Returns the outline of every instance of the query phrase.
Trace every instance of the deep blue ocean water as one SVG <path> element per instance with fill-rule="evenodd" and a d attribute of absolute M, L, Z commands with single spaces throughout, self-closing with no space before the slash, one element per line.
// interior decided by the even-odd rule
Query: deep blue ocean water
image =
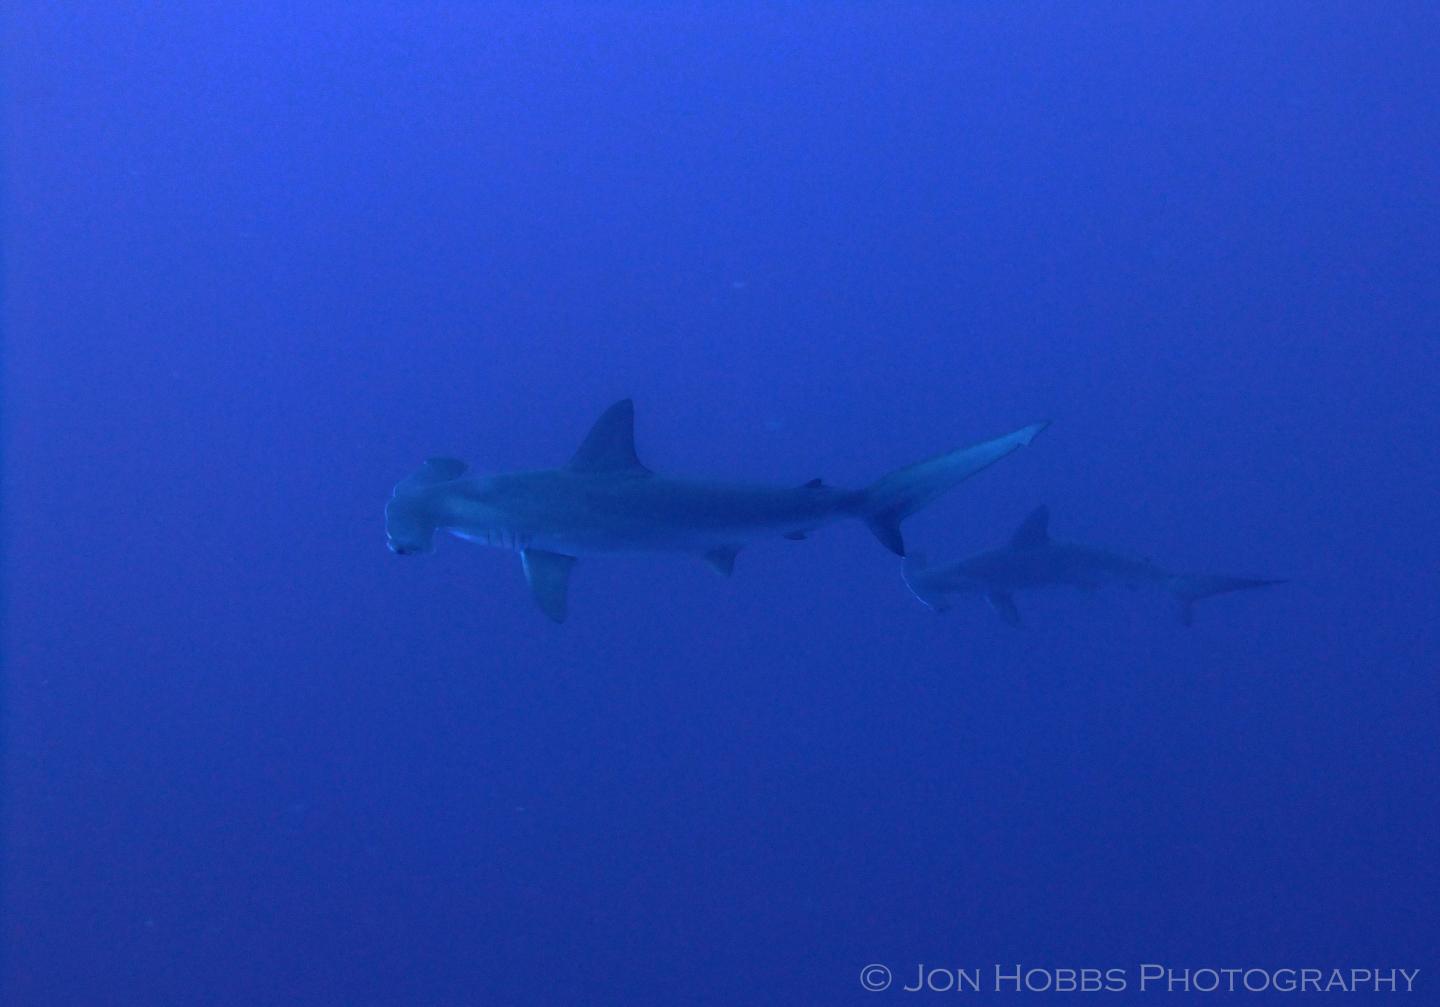
<path fill-rule="evenodd" d="M 23 0 L 4 11 L 4 750 L 0 1000 L 6 1005 L 357 1005 L 1013 1002 L 1017 993 L 903 993 L 920 969 L 1123 969 L 1134 1000 L 1141 968 L 1419 968 L 1414 1004 L 1440 996 L 1437 744 L 1440 566 L 1440 20 L 1428 3 L 584 5 L 398 4 L 47 4 Z M 897 562 L 856 522 L 747 548 L 728 581 L 687 556 L 582 558 L 563 627 L 536 612 L 514 555 L 446 539 L 434 555 L 401 559 L 386 551 L 381 512 L 392 485 L 430 454 L 456 454 L 484 471 L 561 464 L 609 402 L 634 397 L 640 458 L 660 471 L 857 487 L 892 467 L 1049 416 L 1051 430 L 907 523 L 907 541 L 939 560 L 998 545 L 1036 504 L 1051 506 L 1056 534 L 1139 552 L 1178 568 L 1290 578 L 1286 586 L 1205 602 L 1187 631 L 1156 593 L 1034 594 L 1016 630 L 971 598 L 937 618 L 904 591 Z M 859 975 L 872 962 L 893 970 L 889 992 L 865 992 Z"/>

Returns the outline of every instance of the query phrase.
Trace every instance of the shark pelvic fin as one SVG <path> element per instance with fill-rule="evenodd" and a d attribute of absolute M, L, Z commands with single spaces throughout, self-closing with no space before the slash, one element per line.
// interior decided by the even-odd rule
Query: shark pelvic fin
<path fill-rule="evenodd" d="M 991 591 L 986 594 L 987 600 L 993 610 L 1009 625 L 1018 627 L 1021 623 L 1021 617 L 1013 596 L 1008 592 Z"/>
<path fill-rule="evenodd" d="M 558 623 L 565 622 L 567 611 L 568 577 L 575 562 L 575 557 L 534 549 L 526 549 L 521 552 L 522 566 L 536 603 L 549 618 Z"/>
<path fill-rule="evenodd" d="M 1042 505 L 1029 514 L 1012 536 L 1009 543 L 1011 549 L 1027 549 L 1043 546 L 1049 541 L 1048 526 L 1050 515 L 1048 506 Z"/>
<path fill-rule="evenodd" d="M 708 565 L 717 572 L 724 576 L 730 576 L 733 572 L 735 559 L 742 546 L 738 545 L 726 545 L 716 547 L 706 552 L 704 558 Z"/>
<path fill-rule="evenodd" d="M 638 460 L 634 445 L 634 411 L 632 399 L 624 399 L 609 407 L 595 423 L 568 464 L 571 470 L 589 473 L 618 473 L 649 474 L 649 470 Z"/>

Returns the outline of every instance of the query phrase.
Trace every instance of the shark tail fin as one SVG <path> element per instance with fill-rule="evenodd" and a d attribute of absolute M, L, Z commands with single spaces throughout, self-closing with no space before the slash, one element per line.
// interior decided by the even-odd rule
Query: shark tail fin
<path fill-rule="evenodd" d="M 902 577 L 906 585 L 918 600 L 937 613 L 944 612 L 949 608 L 949 604 L 943 592 L 938 591 L 926 583 L 923 574 L 927 566 L 925 557 L 921 554 L 911 552 L 905 556 L 902 563 Z"/>
<path fill-rule="evenodd" d="M 952 451 L 892 472 L 879 479 L 858 494 L 857 513 L 885 547 L 904 557 L 905 549 L 900 529 L 901 522 L 965 479 L 1029 443 L 1049 425 L 1043 420 L 994 439 Z"/>
<path fill-rule="evenodd" d="M 1177 604 L 1178 616 L 1182 625 L 1189 626 L 1193 624 L 1194 604 L 1202 599 L 1229 592 L 1264 587 L 1284 583 L 1284 580 L 1270 579 L 1246 578 L 1218 575 L 1177 575 L 1169 577 L 1165 585 Z"/>

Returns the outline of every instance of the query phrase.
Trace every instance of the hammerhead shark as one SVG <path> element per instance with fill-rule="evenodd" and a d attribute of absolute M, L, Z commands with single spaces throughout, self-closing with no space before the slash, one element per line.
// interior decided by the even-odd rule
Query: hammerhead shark
<path fill-rule="evenodd" d="M 927 567 L 921 554 L 908 554 L 903 563 L 903 579 L 915 596 L 938 613 L 948 608 L 947 594 L 964 592 L 983 593 L 994 610 L 1007 624 L 1018 625 L 1021 620 L 1014 598 L 1015 591 L 1052 586 L 1070 586 L 1091 590 L 1110 583 L 1129 587 L 1158 586 L 1173 596 L 1181 623 L 1188 626 L 1193 623 L 1193 608 L 1196 601 L 1223 593 L 1278 584 L 1280 580 L 1171 573 L 1142 558 L 1051 538 L 1048 531 L 1049 509 L 1042 505 L 1027 517 L 1006 545 L 948 565 Z"/>
<path fill-rule="evenodd" d="M 530 590 L 543 613 L 556 622 L 565 621 L 569 575 L 577 556 L 621 552 L 680 552 L 702 556 L 716 571 L 729 576 L 737 554 L 745 543 L 772 535 L 801 540 L 811 531 L 848 517 L 863 520 L 887 549 L 904 556 L 900 522 L 958 483 L 1032 441 L 1049 423 L 1038 422 L 997 438 L 944 454 L 885 475 L 862 490 L 837 489 L 818 479 L 793 487 L 740 484 L 661 476 L 642 465 L 634 448 L 634 404 L 628 398 L 614 404 L 599 418 L 569 462 L 560 468 L 468 476 L 466 463 L 450 458 L 432 458 L 396 486 L 385 510 L 388 547 L 400 556 L 431 551 L 436 530 L 445 530 L 464 540 L 519 551 Z"/>

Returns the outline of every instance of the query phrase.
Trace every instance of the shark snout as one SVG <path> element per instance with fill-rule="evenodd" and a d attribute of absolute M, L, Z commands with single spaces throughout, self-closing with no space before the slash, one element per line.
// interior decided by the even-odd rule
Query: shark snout
<path fill-rule="evenodd" d="M 385 508 L 385 528 L 387 545 L 391 552 L 397 555 L 410 555 L 426 553 L 432 550 L 435 525 L 425 512 L 423 499 L 417 499 L 415 494 L 393 496 Z"/>
<path fill-rule="evenodd" d="M 389 550 L 396 555 L 405 556 L 424 554 L 432 551 L 433 546 L 431 542 L 419 539 L 411 541 L 393 537 L 388 537 L 387 542 Z"/>

